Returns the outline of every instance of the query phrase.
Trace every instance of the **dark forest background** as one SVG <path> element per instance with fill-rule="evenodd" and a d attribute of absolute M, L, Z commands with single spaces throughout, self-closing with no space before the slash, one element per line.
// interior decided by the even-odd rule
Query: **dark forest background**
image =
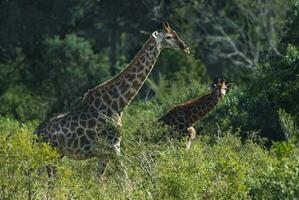
<path fill-rule="evenodd" d="M 0 134 L 1 153 L 0 166 L 8 166 L 1 169 L 2 177 L 0 184 L 4 195 L 13 194 L 14 189 L 9 190 L 10 185 L 5 182 L 10 175 L 5 170 L 18 171 L 20 180 L 13 182 L 22 189 L 29 187 L 19 166 L 27 166 L 47 158 L 48 153 L 34 152 L 22 132 L 31 133 L 38 123 L 54 113 L 67 111 L 78 104 L 86 91 L 108 79 L 122 70 L 130 61 L 142 46 L 152 32 L 162 28 L 161 21 L 166 19 L 171 26 L 188 45 L 192 53 L 189 57 L 179 51 L 165 50 L 159 57 L 153 72 L 132 104 L 125 110 L 123 123 L 124 139 L 124 150 L 131 159 L 128 166 L 132 178 L 130 184 L 136 183 L 137 189 L 130 193 L 128 198 L 151 199 L 222 199 L 241 199 L 249 196 L 253 199 L 297 199 L 299 194 L 298 170 L 299 110 L 299 0 L 289 0 L 146 0 L 0 0 Z M 234 86 L 212 112 L 198 123 L 196 127 L 200 139 L 189 152 L 178 150 L 171 151 L 162 145 L 149 148 L 133 147 L 132 142 L 141 125 L 145 127 L 142 134 L 154 135 L 164 132 L 145 125 L 161 115 L 173 105 L 206 94 L 209 90 L 208 85 L 218 78 L 224 78 Z M 77 162 L 65 161 L 60 167 L 71 166 L 76 169 L 72 178 L 60 180 L 64 191 L 57 190 L 59 195 L 67 191 L 71 200 L 73 195 L 80 199 L 90 186 L 96 195 L 99 187 L 81 175 L 92 168 L 90 163 L 81 165 Z M 115 193 L 124 198 L 129 194 L 125 187 L 120 189 L 110 167 L 110 177 L 101 190 L 108 200 Z M 156 160 L 151 155 L 162 147 L 160 159 Z M 10 144 L 17 144 L 17 149 L 12 152 Z M 35 188 L 33 179 L 29 189 Z M 287 141 L 278 144 L 272 141 Z M 79 186 L 82 190 L 70 189 Z M 252 143 L 246 143 L 248 138 Z"/>
<path fill-rule="evenodd" d="M 266 134 L 281 139 L 290 137 L 279 126 L 280 113 L 285 113 L 293 118 L 298 125 L 299 101 L 298 60 L 299 30 L 298 1 L 282 1 L 276 0 L 266 1 L 234 0 L 226 1 L 208 0 L 178 1 L 160 0 L 152 1 L 90 0 L 82 1 L 70 0 L 38 1 L 22 0 L 18 1 L 2 0 L 0 6 L 0 114 L 23 122 L 36 119 L 41 120 L 51 113 L 66 111 L 76 104 L 87 90 L 117 74 L 133 57 L 152 32 L 161 28 L 161 20 L 167 20 L 191 48 L 192 55 L 188 57 L 169 50 L 162 53 L 149 82 L 138 95 L 138 99 L 161 98 L 163 89 L 156 85 L 163 81 L 164 87 L 172 86 L 174 82 L 182 81 L 179 85 L 188 84 L 193 81 L 206 85 L 212 80 L 224 78 L 236 85 L 233 106 L 236 113 L 228 113 L 229 108 L 223 109 L 223 115 L 218 118 L 228 117 L 232 127 L 241 127 L 245 130 L 259 130 Z M 189 88 L 183 89 L 179 92 L 187 93 Z M 159 101 L 163 105 L 163 98 Z"/>

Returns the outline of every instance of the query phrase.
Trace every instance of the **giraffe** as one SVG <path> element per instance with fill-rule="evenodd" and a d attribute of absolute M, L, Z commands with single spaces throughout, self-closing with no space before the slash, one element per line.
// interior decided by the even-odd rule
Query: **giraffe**
<path fill-rule="evenodd" d="M 224 80 L 219 79 L 216 83 L 212 84 L 212 91 L 208 94 L 203 96 L 196 99 L 193 99 L 181 104 L 179 104 L 171 108 L 165 115 L 158 119 L 158 122 L 161 122 L 172 127 L 174 131 L 180 134 L 179 137 L 180 138 L 186 137 L 188 141 L 187 144 L 187 149 L 189 149 L 192 141 L 196 135 L 196 131 L 194 127 L 193 127 L 195 123 L 210 112 L 214 108 L 221 98 L 225 95 L 231 84 L 226 84 Z"/>
<path fill-rule="evenodd" d="M 164 48 L 177 49 L 181 49 L 184 53 L 189 54 L 189 49 L 167 22 L 163 22 L 162 30 L 153 32 L 140 50 L 126 67 L 118 74 L 111 79 L 97 86 L 90 90 L 85 94 L 81 103 L 78 107 L 68 112 L 57 115 L 47 119 L 38 126 L 34 132 L 41 141 L 49 143 L 57 149 L 62 156 L 66 156 L 72 159 L 81 160 L 97 157 L 99 160 L 98 174 L 102 175 L 112 155 L 120 155 L 120 148 L 121 136 L 119 130 L 121 123 L 121 116 L 124 109 L 134 98 L 151 72 L 160 53 Z"/>

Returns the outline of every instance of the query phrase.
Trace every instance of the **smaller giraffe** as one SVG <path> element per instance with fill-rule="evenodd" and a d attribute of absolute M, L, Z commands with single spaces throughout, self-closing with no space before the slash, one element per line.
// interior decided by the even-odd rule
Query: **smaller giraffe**
<path fill-rule="evenodd" d="M 226 93 L 231 84 L 226 84 L 224 80 L 218 80 L 217 83 L 212 84 L 212 91 L 208 94 L 199 98 L 187 101 L 187 102 L 177 105 L 171 108 L 165 115 L 161 117 L 158 121 L 170 126 L 174 129 L 173 130 L 179 133 L 179 139 L 184 138 L 182 137 L 187 137 L 188 142 L 187 143 L 187 149 L 189 149 L 192 141 L 196 135 L 196 131 L 193 126 L 196 122 L 209 113 Z"/>

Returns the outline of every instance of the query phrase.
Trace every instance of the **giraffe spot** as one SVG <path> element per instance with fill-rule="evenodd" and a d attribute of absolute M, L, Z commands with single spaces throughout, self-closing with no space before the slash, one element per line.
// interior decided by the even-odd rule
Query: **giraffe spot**
<path fill-rule="evenodd" d="M 85 152 L 89 152 L 91 150 L 91 146 L 90 145 L 86 145 L 83 149 Z"/>
<path fill-rule="evenodd" d="M 118 104 L 116 100 L 114 100 L 111 105 L 112 109 L 114 110 L 118 110 Z"/>
<path fill-rule="evenodd" d="M 145 61 L 145 55 L 144 54 L 140 57 L 140 60 L 143 64 Z"/>
<path fill-rule="evenodd" d="M 133 88 L 138 88 L 140 84 L 139 85 L 139 80 L 135 80 L 132 85 L 131 91 L 133 92 L 131 93 L 136 93 L 134 92 L 138 91 Z M 133 91 L 133 89 L 134 89 L 134 90 Z"/>
<path fill-rule="evenodd" d="M 137 71 L 136 65 L 137 65 L 137 66 L 141 63 L 138 61 L 134 67 L 130 70 L 134 73 L 138 72 Z"/>
<path fill-rule="evenodd" d="M 84 129 L 80 127 L 80 128 L 77 129 L 77 136 L 81 137 L 79 136 L 84 135 Z"/>
<path fill-rule="evenodd" d="M 130 94 L 132 93 L 128 92 L 124 95 L 127 100 L 130 100 L 132 95 Z"/>
<path fill-rule="evenodd" d="M 65 127 L 69 127 L 70 126 L 70 122 L 68 120 L 65 126 Z"/>
<path fill-rule="evenodd" d="M 182 124 L 178 124 L 180 125 L 178 126 L 180 130 L 184 130 L 185 128 L 186 127 Z"/>
<path fill-rule="evenodd" d="M 90 143 L 90 142 L 87 137 L 88 136 L 84 136 L 80 138 L 80 141 L 81 145 L 85 145 Z"/>
<path fill-rule="evenodd" d="M 134 74 L 129 73 L 126 77 L 128 81 L 131 81 L 135 79 L 136 75 Z"/>
<path fill-rule="evenodd" d="M 153 50 L 154 46 L 153 45 L 149 45 L 148 50 L 151 51 Z"/>
<path fill-rule="evenodd" d="M 90 119 L 89 121 L 88 119 L 87 127 L 90 128 L 94 128 L 95 126 L 97 121 L 94 119 Z"/>
<path fill-rule="evenodd" d="M 65 134 L 69 131 L 65 128 L 63 128 L 60 130 L 64 133 L 62 134 Z"/>
<path fill-rule="evenodd" d="M 79 124 L 77 123 L 79 122 L 71 122 L 70 130 L 73 131 L 77 128 Z"/>
<path fill-rule="evenodd" d="M 72 147 L 74 148 L 78 146 L 79 142 L 78 137 L 75 137 L 73 141 Z"/>
<path fill-rule="evenodd" d="M 78 116 L 76 115 L 72 117 L 73 122 L 74 121 L 78 121 Z"/>
<path fill-rule="evenodd" d="M 72 138 L 68 138 L 67 141 L 67 145 L 69 148 L 72 144 Z"/>
<path fill-rule="evenodd" d="M 143 81 L 145 77 L 146 76 L 142 73 L 139 73 L 137 76 L 139 80 Z"/>
<path fill-rule="evenodd" d="M 69 132 L 64 136 L 67 138 L 71 138 L 72 137 L 72 133 L 70 132 Z"/>
<path fill-rule="evenodd" d="M 145 73 L 144 78 L 149 72 L 150 74 L 151 69 L 150 68 L 146 68 L 145 71 Z"/>
<path fill-rule="evenodd" d="M 82 127 L 86 127 L 87 123 L 85 120 L 80 120 L 80 124 Z"/>
<path fill-rule="evenodd" d="M 60 136 L 59 138 L 58 136 L 58 141 L 60 145 L 61 146 L 65 146 L 66 140 L 64 136 Z"/>
<path fill-rule="evenodd" d="M 60 123 L 62 127 L 65 126 L 66 122 L 66 120 L 64 118 L 63 121 L 62 119 Z"/>
<path fill-rule="evenodd" d="M 87 119 L 88 119 L 92 118 L 92 114 L 90 113 L 85 114 L 87 115 Z"/>
<path fill-rule="evenodd" d="M 56 123 L 53 125 L 53 129 L 56 131 L 59 131 L 60 128 L 58 123 Z"/>
<path fill-rule="evenodd" d="M 142 64 L 138 65 L 138 70 L 136 71 L 140 72 L 142 72 L 145 68 L 145 67 L 144 63 L 140 63 Z M 137 73 L 137 72 L 136 72 L 136 73 Z"/>
<path fill-rule="evenodd" d="M 93 110 L 92 114 L 92 118 L 97 118 L 99 115 L 99 113 L 95 110 Z"/>
<path fill-rule="evenodd" d="M 81 149 L 79 147 L 78 149 L 74 149 L 73 153 L 78 155 L 79 153 L 80 155 Z"/>
<path fill-rule="evenodd" d="M 48 125 L 46 128 L 47 133 L 48 132 L 50 132 L 50 128 L 51 129 Z"/>
<path fill-rule="evenodd" d="M 108 110 L 105 111 L 107 111 L 106 115 L 109 116 L 111 116 L 113 112 L 113 111 L 110 107 L 106 109 Z"/>
<path fill-rule="evenodd" d="M 125 107 L 127 103 L 124 99 L 125 98 L 120 98 L 119 100 L 119 104 L 121 108 Z"/>
<path fill-rule="evenodd" d="M 105 102 L 109 105 L 111 101 L 111 97 L 106 93 L 105 93 L 102 98 L 104 102 Z"/>
<path fill-rule="evenodd" d="M 95 141 L 96 133 L 95 132 L 90 130 L 86 130 L 86 135 L 89 139 L 93 141 L 94 139 Z"/>
<path fill-rule="evenodd" d="M 86 114 L 85 113 L 81 113 L 80 116 L 81 121 L 82 120 L 86 120 L 87 118 Z"/>
<path fill-rule="evenodd" d="M 101 103 L 101 100 L 98 98 L 96 98 L 94 102 L 94 105 L 97 107 L 99 107 Z"/>

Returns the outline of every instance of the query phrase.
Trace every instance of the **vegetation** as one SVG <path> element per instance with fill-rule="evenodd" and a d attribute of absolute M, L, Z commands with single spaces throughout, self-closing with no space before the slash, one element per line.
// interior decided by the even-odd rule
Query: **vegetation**
<path fill-rule="evenodd" d="M 237 0 L 147 1 L 107 1 L 57 1 L 10 1 L 0 2 L 0 199 L 297 199 L 299 195 L 299 26 L 299 0 L 281 1 L 277 0 L 263 1 Z M 167 19 L 189 46 L 192 55 L 186 57 L 181 52 L 163 51 L 151 76 L 134 101 L 124 112 L 121 131 L 123 136 L 121 156 L 113 159 L 107 169 L 105 176 L 100 179 L 95 174 L 97 163 L 96 159 L 77 161 L 66 158 L 60 159 L 58 153 L 47 145 L 34 142 L 33 129 L 44 119 L 52 113 L 66 111 L 77 104 L 87 90 L 117 74 L 130 60 L 142 45 L 150 33 L 159 28 L 162 19 Z M 223 78 L 235 85 L 213 111 L 196 125 L 198 136 L 188 151 L 178 141 L 164 137 L 169 130 L 162 125 L 151 123 L 173 105 L 208 93 L 208 84 L 217 77 Z M 48 178 L 45 166 L 53 166 L 57 169 L 55 178 Z M 120 161 L 124 163 L 124 169 L 119 166 Z"/>

